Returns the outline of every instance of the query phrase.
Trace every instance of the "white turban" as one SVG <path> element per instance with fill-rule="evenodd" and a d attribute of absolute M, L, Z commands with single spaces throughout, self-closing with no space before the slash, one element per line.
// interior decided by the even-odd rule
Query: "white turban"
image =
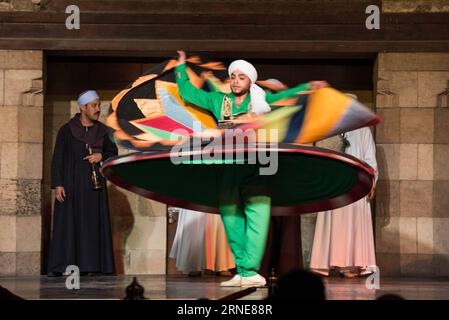
<path fill-rule="evenodd" d="M 358 97 L 354 94 L 349 93 L 345 93 L 345 95 L 355 100 L 358 100 Z"/>
<path fill-rule="evenodd" d="M 80 94 L 77 101 L 79 106 L 81 106 L 93 101 L 99 99 L 99 97 L 96 91 L 92 90 L 88 90 Z"/>
<path fill-rule="evenodd" d="M 265 113 L 271 111 L 271 109 L 265 98 L 266 94 L 264 90 L 256 84 L 257 79 L 258 75 L 256 70 L 252 64 L 244 60 L 236 60 L 229 65 L 228 73 L 230 77 L 234 71 L 239 71 L 243 73 L 248 76 L 251 81 L 250 92 L 252 111 L 257 114 Z"/>

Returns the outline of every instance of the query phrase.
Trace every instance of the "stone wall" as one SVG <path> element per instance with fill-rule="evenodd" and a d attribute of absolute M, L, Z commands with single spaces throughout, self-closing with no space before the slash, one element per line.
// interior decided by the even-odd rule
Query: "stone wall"
<path fill-rule="evenodd" d="M 3 11 L 26 11 L 30 12 L 39 10 L 40 7 L 44 0 L 0 0 L 0 12 Z"/>
<path fill-rule="evenodd" d="M 377 113 L 383 117 L 383 121 L 376 129 L 377 155 L 380 171 L 376 203 L 376 247 L 378 263 L 382 275 L 431 276 L 449 276 L 449 201 L 446 193 L 449 188 L 449 109 L 447 105 L 449 74 L 449 53 L 414 53 L 410 54 L 392 53 L 380 53 L 377 62 Z"/>
<path fill-rule="evenodd" d="M 39 51 L 0 51 L 0 200 L 0 275 L 20 275 L 39 274 L 41 257 L 41 192 L 42 170 L 43 136 L 43 113 L 42 76 L 43 54 Z"/>
<path fill-rule="evenodd" d="M 436 13 L 449 12 L 449 0 L 382 0 L 382 12 L 389 13 Z"/>

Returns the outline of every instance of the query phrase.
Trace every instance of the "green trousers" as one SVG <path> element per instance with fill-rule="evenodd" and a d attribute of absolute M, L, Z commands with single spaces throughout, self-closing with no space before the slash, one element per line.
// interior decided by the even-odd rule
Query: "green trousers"
<path fill-rule="evenodd" d="M 238 165 L 230 166 L 224 165 L 225 168 L 219 177 L 220 185 L 221 199 L 219 208 L 228 241 L 233 254 L 238 274 L 244 277 L 252 276 L 258 273 L 265 251 L 266 244 L 269 228 L 270 219 L 271 199 L 268 195 L 261 191 L 264 181 L 263 177 L 259 176 L 257 166 L 248 166 L 243 169 Z"/>

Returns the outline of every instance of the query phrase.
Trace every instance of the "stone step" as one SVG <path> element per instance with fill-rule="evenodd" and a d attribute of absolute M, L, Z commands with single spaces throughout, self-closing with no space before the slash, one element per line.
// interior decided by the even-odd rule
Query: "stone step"
<path fill-rule="evenodd" d="M 30 106 L 43 107 L 43 92 L 40 88 L 40 90 L 30 91 L 32 90 L 23 93 L 22 96 L 22 105 L 25 106 Z"/>
<path fill-rule="evenodd" d="M 438 95 L 438 107 L 448 108 L 449 106 L 449 89 L 447 89 L 447 90 L 443 92 Z"/>
<path fill-rule="evenodd" d="M 42 107 L 43 105 L 43 79 L 41 78 L 35 78 L 37 79 L 32 79 L 32 85 L 30 89 L 22 93 L 22 105 L 25 106 L 33 106 Z"/>
<path fill-rule="evenodd" d="M 32 82 L 32 89 L 43 89 L 43 79 L 41 78 L 37 79 L 33 79 Z"/>

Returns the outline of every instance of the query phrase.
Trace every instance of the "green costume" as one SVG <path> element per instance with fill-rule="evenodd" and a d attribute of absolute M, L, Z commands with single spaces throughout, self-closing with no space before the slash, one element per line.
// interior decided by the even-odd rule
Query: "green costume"
<path fill-rule="evenodd" d="M 233 254 L 238 274 L 243 277 L 248 277 L 257 274 L 264 254 L 268 234 L 270 217 L 271 199 L 263 190 L 264 182 L 264 176 L 259 176 L 257 165 L 248 165 L 244 175 L 237 175 L 236 167 L 232 165 L 223 165 L 218 172 L 220 179 L 220 203 L 219 208 L 223 221 L 228 241 Z M 176 80 L 180 94 L 184 101 L 191 103 L 208 110 L 213 113 L 217 120 L 232 119 L 236 116 L 251 112 L 250 95 L 246 97 L 240 106 L 236 105 L 234 94 L 218 92 L 207 92 L 192 85 L 186 71 L 186 64 L 176 66 Z M 276 93 L 266 92 L 266 101 L 270 104 L 277 101 L 291 97 L 302 91 L 309 90 L 309 84 L 302 84 L 296 87 Z"/>

